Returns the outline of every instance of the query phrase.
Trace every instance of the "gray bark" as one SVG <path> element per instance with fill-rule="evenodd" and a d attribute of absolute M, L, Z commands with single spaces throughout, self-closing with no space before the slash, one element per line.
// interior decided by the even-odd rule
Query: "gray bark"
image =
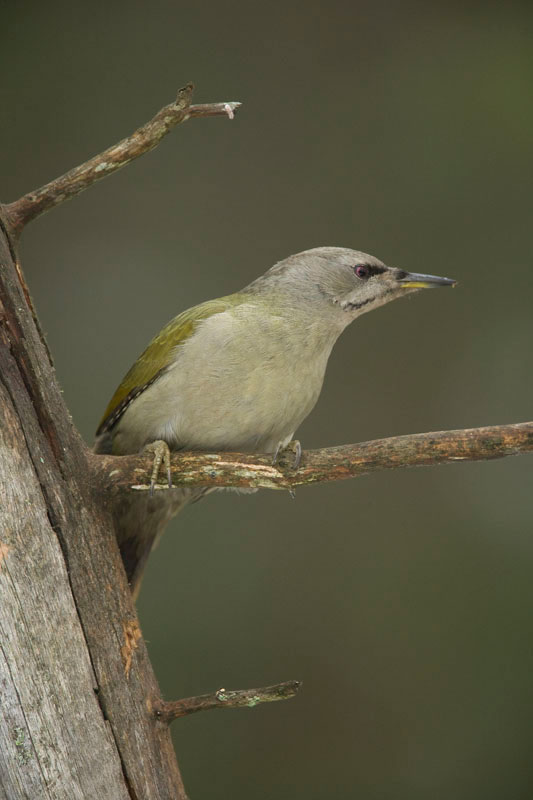
<path fill-rule="evenodd" d="M 0 696 L 0 797 L 12 800 L 47 798 L 78 798 L 164 800 L 186 798 L 167 726 L 153 712 L 161 698 L 140 631 L 114 535 L 111 519 L 102 502 L 101 490 L 88 479 L 86 449 L 70 420 L 45 346 L 24 294 L 14 260 L 14 251 L 3 229 L 0 233 Z"/>
<path fill-rule="evenodd" d="M 53 798 L 57 800 L 81 800 L 88 797 L 128 798 L 119 757 L 109 724 L 104 720 L 96 694 L 97 684 L 71 590 L 63 556 L 58 540 L 51 526 L 41 488 L 27 449 L 16 411 L 4 386 L 0 386 L 0 485 L 2 489 L 2 506 L 0 510 L 0 679 L 2 710 L 0 718 L 0 775 L 3 797 L 10 800 L 17 798 Z"/>

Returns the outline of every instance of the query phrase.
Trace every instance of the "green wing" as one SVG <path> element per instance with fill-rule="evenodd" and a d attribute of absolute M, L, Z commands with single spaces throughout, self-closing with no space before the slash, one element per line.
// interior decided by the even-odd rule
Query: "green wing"
<path fill-rule="evenodd" d="M 198 324 L 211 316 L 225 311 L 241 303 L 242 296 L 236 294 L 214 300 L 208 301 L 184 311 L 168 323 L 152 341 L 128 372 L 114 394 L 98 427 L 97 435 L 111 429 L 121 417 L 130 402 L 153 383 L 172 361 L 175 348 L 186 341 L 193 333 Z"/>

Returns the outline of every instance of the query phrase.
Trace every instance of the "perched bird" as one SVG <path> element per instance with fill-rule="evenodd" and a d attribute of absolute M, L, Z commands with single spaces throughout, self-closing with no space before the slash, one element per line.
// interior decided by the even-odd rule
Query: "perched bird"
<path fill-rule="evenodd" d="M 149 446 L 155 453 L 153 481 L 162 461 L 167 462 L 169 449 L 273 453 L 273 458 L 290 443 L 296 430 L 313 408 L 320 393 L 330 352 L 340 334 L 358 316 L 419 289 L 455 285 L 452 279 L 406 272 L 400 269 L 388 267 L 376 258 L 358 251 L 336 247 L 320 247 L 289 256 L 239 292 L 201 304 L 181 313 L 163 328 L 132 367 L 113 396 L 98 428 L 95 452 L 132 455 Z M 170 491 L 128 496 L 116 510 L 119 544 L 133 595 L 137 595 L 146 559 L 169 519 L 187 503 L 205 495 L 206 489 L 175 488 Z M 296 443 L 296 461 L 301 451 Z"/>

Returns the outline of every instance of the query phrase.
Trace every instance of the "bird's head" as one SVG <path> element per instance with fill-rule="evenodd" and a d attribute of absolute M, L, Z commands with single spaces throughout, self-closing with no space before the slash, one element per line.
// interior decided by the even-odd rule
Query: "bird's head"
<path fill-rule="evenodd" d="M 419 289 L 456 285 L 456 280 L 430 275 L 407 272 L 401 269 L 387 266 L 375 257 L 359 251 L 336 247 L 322 247 L 305 251 L 292 256 L 276 265 L 251 286 L 255 288 L 281 289 L 290 294 L 296 304 L 299 298 L 323 305 L 325 300 L 337 314 L 342 314 L 346 324 L 357 316 Z"/>

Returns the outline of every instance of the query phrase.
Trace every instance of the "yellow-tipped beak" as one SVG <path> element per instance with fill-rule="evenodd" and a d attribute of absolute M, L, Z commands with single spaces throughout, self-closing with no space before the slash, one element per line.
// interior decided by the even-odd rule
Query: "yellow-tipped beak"
<path fill-rule="evenodd" d="M 448 286 L 455 287 L 458 282 L 453 279 L 431 275 L 412 273 L 406 273 L 405 277 L 399 279 L 398 283 L 403 288 L 419 289 L 424 288 L 434 288 Z"/>

